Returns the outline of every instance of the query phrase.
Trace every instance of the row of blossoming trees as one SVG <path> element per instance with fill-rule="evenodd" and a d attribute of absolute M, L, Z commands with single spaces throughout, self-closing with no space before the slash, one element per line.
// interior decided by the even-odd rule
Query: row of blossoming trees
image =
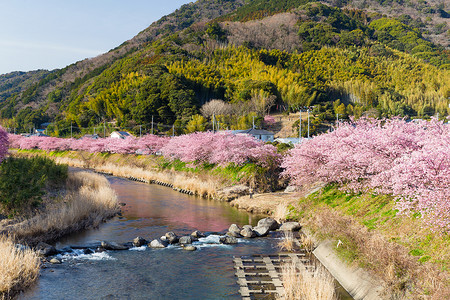
<path fill-rule="evenodd" d="M 353 192 L 366 191 L 394 195 L 398 201 L 397 207 L 400 212 L 420 212 L 429 223 L 446 231 L 450 230 L 450 126 L 436 120 L 413 122 L 409 122 L 399 119 L 385 120 L 361 119 L 356 122 L 341 124 L 336 130 L 316 137 L 291 150 L 290 155 L 285 158 L 281 166 L 285 168 L 284 175 L 290 177 L 295 184 L 301 185 L 317 181 L 322 181 L 326 183 L 338 183 L 342 188 Z"/>
<path fill-rule="evenodd" d="M 204 162 L 223 166 L 232 163 L 239 165 L 252 162 L 264 167 L 281 166 L 284 170 L 283 175 L 291 180 L 292 184 L 301 185 L 321 181 L 328 183 L 336 183 L 348 191 L 364 191 L 394 195 L 398 201 L 398 209 L 402 212 L 419 211 L 431 225 L 449 231 L 450 224 L 450 126 L 436 120 L 413 122 L 397 119 L 383 120 L 361 119 L 357 121 L 341 124 L 333 131 L 320 135 L 297 146 L 282 157 L 277 152 L 275 147 L 256 140 L 249 136 L 223 133 L 200 132 L 171 138 L 148 135 L 141 138 L 115 139 L 64 139 L 48 137 L 30 137 L 10 136 L 11 147 L 24 149 L 63 150 L 78 150 L 92 152 L 160 154 L 169 159 L 178 159 L 184 162 Z"/>
<path fill-rule="evenodd" d="M 171 138 L 153 135 L 146 135 L 141 138 L 129 137 L 125 139 L 105 138 L 93 139 L 89 138 L 77 139 L 67 139 L 51 137 L 24 137 L 16 135 L 10 135 L 11 145 L 12 148 L 28 149 L 40 149 L 50 151 L 63 151 L 68 150 L 85 151 L 93 153 L 104 152 L 124 154 L 156 154 L 158 153 L 171 160 L 178 159 L 184 162 L 191 162 L 217 164 L 223 166 L 233 163 L 237 165 L 241 165 L 247 162 L 252 162 L 265 167 L 280 163 L 280 156 L 277 152 L 276 147 L 261 142 L 248 135 L 236 135 L 226 132 L 217 133 L 207 132 L 198 132 L 174 137 Z"/>

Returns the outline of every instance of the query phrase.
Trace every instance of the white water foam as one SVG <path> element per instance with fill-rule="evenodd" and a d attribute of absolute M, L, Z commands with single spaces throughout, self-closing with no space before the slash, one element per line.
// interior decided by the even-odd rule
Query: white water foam
<path fill-rule="evenodd" d="M 140 247 L 133 247 L 128 250 L 132 251 L 145 251 L 147 248 L 147 246 L 142 246 Z"/>
<path fill-rule="evenodd" d="M 74 249 L 73 252 L 62 254 L 57 255 L 57 258 L 61 259 L 62 261 L 71 260 L 69 259 L 92 260 L 98 261 L 101 260 L 115 260 L 117 259 L 111 256 L 106 252 L 94 253 L 88 254 L 84 254 L 84 251 L 80 249 Z"/>
<path fill-rule="evenodd" d="M 224 248 L 229 248 L 227 249 L 233 248 L 231 245 L 225 244 L 220 243 L 220 237 L 222 236 L 216 235 L 210 235 L 207 237 L 201 238 L 200 237 L 198 241 L 194 242 L 193 241 L 193 245 L 197 247 L 198 249 L 207 248 L 217 247 Z"/>

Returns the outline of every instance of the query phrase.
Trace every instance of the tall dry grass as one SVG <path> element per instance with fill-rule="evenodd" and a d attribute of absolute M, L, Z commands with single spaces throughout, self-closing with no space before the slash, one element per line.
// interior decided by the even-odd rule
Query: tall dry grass
<path fill-rule="evenodd" d="M 12 240 L 7 238 L 4 236 L 0 236 L 0 299 L 7 299 L 11 298 L 19 291 L 33 283 L 38 278 L 40 265 L 40 261 L 37 254 L 30 249 L 25 249 L 21 250 L 16 247 Z"/>
<path fill-rule="evenodd" d="M 152 167 L 153 162 L 147 161 L 140 161 L 131 157 L 115 157 L 105 158 L 97 156 L 87 157 L 82 153 L 75 153 L 72 155 L 79 155 L 81 158 L 69 156 L 49 157 L 55 160 L 59 164 L 66 164 L 70 166 L 84 168 L 91 168 L 97 171 L 112 174 L 119 177 L 133 177 L 149 181 L 158 181 L 170 184 L 175 188 L 187 190 L 191 191 L 203 197 L 208 197 L 213 198 L 218 187 L 222 186 L 220 182 L 208 176 L 202 176 L 198 174 L 191 174 L 179 172 L 174 172 L 169 170 L 159 171 Z M 119 159 L 122 163 L 118 163 Z"/>
<path fill-rule="evenodd" d="M 303 220 L 306 225 L 318 233 L 324 233 L 328 236 L 337 237 L 346 241 L 343 245 L 339 247 L 340 251 L 348 251 L 357 257 L 357 262 L 363 264 L 385 282 L 389 293 L 396 299 L 415 297 L 422 299 L 450 299 L 450 277 L 448 271 L 426 263 L 420 263 L 416 257 L 409 255 L 408 251 L 404 246 L 387 240 L 381 233 L 369 230 L 352 218 L 332 209 L 324 207 L 314 207 L 313 211 L 308 214 Z M 411 233 L 412 228 L 404 232 L 405 237 Z M 301 209 L 308 211 L 308 206 L 304 205 Z"/>
<path fill-rule="evenodd" d="M 158 181 L 172 184 L 174 188 L 182 189 L 191 191 L 203 197 L 213 197 L 216 191 L 218 185 L 216 181 L 205 177 L 200 177 L 197 175 L 180 173 L 180 172 L 150 170 L 139 167 L 127 166 L 122 166 L 110 163 L 97 166 L 94 169 L 101 172 L 109 173 L 121 177 L 127 177 L 131 176 L 149 181 Z"/>
<path fill-rule="evenodd" d="M 286 220 L 288 213 L 289 215 L 289 210 L 288 205 L 286 202 L 280 202 L 275 208 L 274 212 L 273 213 L 273 218 L 279 222 L 287 221 Z"/>
<path fill-rule="evenodd" d="M 283 231 L 283 236 L 282 240 L 278 243 L 278 247 L 282 250 L 290 252 L 294 251 L 295 246 L 297 243 L 297 242 L 292 231 Z"/>
<path fill-rule="evenodd" d="M 67 182 L 67 193 L 63 198 L 46 208 L 46 210 L 34 216 L 19 223 L 9 226 L 8 231 L 13 233 L 17 239 L 28 241 L 31 245 L 41 241 L 45 241 L 54 240 L 66 234 L 90 227 L 95 227 L 105 220 L 115 215 L 119 210 L 117 196 L 110 186 L 106 178 L 100 175 L 87 172 L 70 173 Z"/>
<path fill-rule="evenodd" d="M 307 234 L 302 234 L 300 237 L 300 244 L 302 248 L 306 250 L 306 252 L 311 253 L 313 252 L 315 248 L 314 241 L 312 237 L 305 235 Z"/>
<path fill-rule="evenodd" d="M 290 300 L 296 300 L 300 299 L 305 300 L 333 300 L 337 299 L 333 277 L 322 267 L 318 267 L 312 272 L 308 271 L 300 262 L 293 261 L 282 266 L 282 282 L 284 289 L 284 295 L 282 295 L 281 299 Z"/>

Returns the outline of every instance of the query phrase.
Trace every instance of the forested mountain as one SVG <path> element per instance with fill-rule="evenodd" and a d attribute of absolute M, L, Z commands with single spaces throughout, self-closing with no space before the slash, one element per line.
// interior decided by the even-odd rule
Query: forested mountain
<path fill-rule="evenodd" d="M 370 114 L 379 116 L 403 115 L 416 116 L 447 115 L 449 111 L 450 85 L 450 53 L 447 48 L 449 36 L 449 16 L 445 2 L 389 0 L 370 0 L 366 1 L 336 0 L 319 3 L 306 0 L 202 0 L 186 5 L 156 22 L 132 39 L 103 55 L 81 61 L 60 70 L 8 74 L 0 76 L 0 113 L 5 126 L 22 131 L 51 120 L 53 134 L 68 135 L 71 124 L 82 129 L 108 123 L 137 130 L 138 125 L 150 124 L 152 118 L 160 125 L 159 130 L 164 131 L 175 125 L 179 133 L 187 124 L 207 122 L 199 116 L 201 106 L 212 99 L 222 99 L 230 104 L 229 112 L 218 117 L 221 126 L 237 128 L 249 126 L 252 116 L 262 117 L 269 111 L 282 106 L 293 112 L 304 106 L 312 106 L 318 122 L 334 118 L 336 112 L 342 116 Z M 410 16 L 403 13 L 412 11 L 415 15 Z"/>

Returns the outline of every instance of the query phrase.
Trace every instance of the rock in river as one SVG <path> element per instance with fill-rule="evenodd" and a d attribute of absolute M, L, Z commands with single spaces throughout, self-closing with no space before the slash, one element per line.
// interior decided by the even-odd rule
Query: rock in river
<path fill-rule="evenodd" d="M 276 230 L 279 228 L 279 223 L 275 220 L 273 218 L 267 217 L 268 218 L 264 218 L 260 220 L 259 219 L 257 226 L 268 226 L 271 231 Z"/>
<path fill-rule="evenodd" d="M 197 238 L 201 238 L 207 236 L 201 232 L 197 230 L 198 231 L 195 231 L 192 233 L 191 234 L 192 237 Z"/>
<path fill-rule="evenodd" d="M 257 226 L 253 228 L 253 231 L 256 232 L 257 235 L 261 237 L 267 236 L 270 231 L 270 227 L 266 226 Z"/>
<path fill-rule="evenodd" d="M 136 247 L 140 247 L 146 244 L 148 244 L 148 241 L 145 239 L 139 236 L 137 237 L 133 240 L 133 245 Z"/>
<path fill-rule="evenodd" d="M 194 246 L 190 245 L 188 246 L 183 247 L 184 250 L 189 251 L 194 251 L 198 249 Z"/>
<path fill-rule="evenodd" d="M 167 247 L 168 243 L 167 241 L 164 241 L 160 239 L 156 239 L 152 241 L 151 242 L 148 246 L 148 247 L 155 248 L 163 248 Z"/>
<path fill-rule="evenodd" d="M 236 238 L 232 236 L 226 235 L 227 236 L 220 237 L 219 241 L 221 242 L 219 243 L 226 244 L 236 244 L 238 242 Z"/>
<path fill-rule="evenodd" d="M 56 248 L 52 246 L 43 242 L 39 242 L 36 247 L 38 254 L 45 257 L 57 254 L 59 252 L 55 249 Z"/>
<path fill-rule="evenodd" d="M 235 237 L 241 237 L 240 233 L 242 229 L 243 228 L 241 228 L 237 225 L 236 224 L 232 224 L 229 228 L 228 231 L 228 235 Z"/>
<path fill-rule="evenodd" d="M 128 250 L 128 247 L 123 245 L 121 245 L 115 242 L 110 242 L 102 241 L 100 246 L 107 250 Z"/>
<path fill-rule="evenodd" d="M 184 245 L 185 244 L 192 244 L 192 237 L 190 236 L 183 236 L 179 238 L 179 243 Z"/>
<path fill-rule="evenodd" d="M 173 232 L 168 232 L 165 234 L 165 238 L 166 237 L 168 242 L 171 244 L 176 244 L 179 240 L 178 236 Z"/>
<path fill-rule="evenodd" d="M 286 222 L 282 224 L 279 229 L 285 231 L 297 231 L 301 229 L 301 227 L 300 223 L 296 222 Z"/>
<path fill-rule="evenodd" d="M 56 258 L 52 258 L 50 261 L 51 264 L 61 264 L 61 261 L 60 260 Z"/>
<path fill-rule="evenodd" d="M 242 229 L 240 233 L 240 235 L 241 235 L 246 238 L 252 238 L 256 237 L 256 233 L 251 229 L 250 230 L 247 226 L 247 228 Z"/>

